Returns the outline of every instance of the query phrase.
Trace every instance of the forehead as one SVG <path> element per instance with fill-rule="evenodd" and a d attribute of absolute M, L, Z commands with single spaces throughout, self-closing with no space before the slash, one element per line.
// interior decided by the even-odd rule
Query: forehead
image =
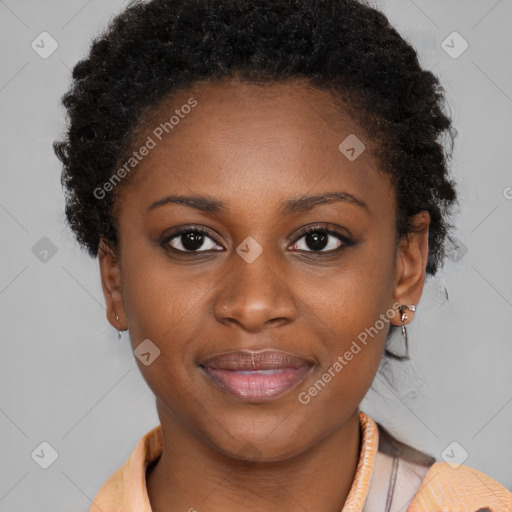
<path fill-rule="evenodd" d="M 199 82 L 187 89 L 174 92 L 151 109 L 145 116 L 139 131 L 142 136 L 155 131 L 161 124 L 171 121 L 172 127 L 170 132 L 164 130 L 163 137 L 167 134 L 177 136 L 179 131 L 183 137 L 193 135 L 199 131 L 197 124 L 201 124 L 204 131 L 215 128 L 231 136 L 243 136 L 242 132 L 237 133 L 229 129 L 235 124 L 239 127 L 245 126 L 252 132 L 258 131 L 261 136 L 266 129 L 270 136 L 272 126 L 281 125 L 285 130 L 282 134 L 305 138 L 313 144 L 318 144 L 325 134 L 332 131 L 356 133 L 370 146 L 374 143 L 368 139 L 361 126 L 348 114 L 342 97 L 329 90 L 315 88 L 304 79 L 294 79 L 287 82 L 267 83 L 250 83 L 237 79 L 224 79 L 213 83 Z M 191 101 L 198 102 L 193 109 L 187 108 Z M 193 131 L 186 130 L 193 124 Z M 185 118 L 193 121 L 184 122 Z"/>
<path fill-rule="evenodd" d="M 233 81 L 198 84 L 188 89 L 179 91 L 160 103 L 143 122 L 138 139 L 140 145 L 151 139 L 152 148 L 137 166 L 136 172 L 128 190 L 136 188 L 138 195 L 145 197 L 147 201 L 156 200 L 166 192 L 203 193 L 233 197 L 245 196 L 248 201 L 252 195 L 278 200 L 285 195 L 295 196 L 341 187 L 353 193 L 365 196 L 371 201 L 384 194 L 391 200 L 388 180 L 379 170 L 379 162 L 373 155 L 374 143 L 329 91 L 313 88 L 302 82 L 257 85 Z"/>

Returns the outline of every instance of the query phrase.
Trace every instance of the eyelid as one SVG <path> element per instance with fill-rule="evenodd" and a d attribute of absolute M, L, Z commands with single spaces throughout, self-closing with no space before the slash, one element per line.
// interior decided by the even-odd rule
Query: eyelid
<path fill-rule="evenodd" d="M 351 236 L 347 234 L 346 235 L 342 234 L 339 230 L 341 228 L 332 227 L 332 225 L 328 223 L 320 223 L 313 225 L 307 226 L 300 231 L 295 240 L 299 239 L 306 234 L 316 231 L 324 231 L 328 233 L 338 237 L 342 239 L 347 239 L 347 240 L 351 238 Z"/>

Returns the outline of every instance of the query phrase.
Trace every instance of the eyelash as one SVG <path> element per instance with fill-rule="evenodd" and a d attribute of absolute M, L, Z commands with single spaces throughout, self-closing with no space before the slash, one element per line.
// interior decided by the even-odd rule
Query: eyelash
<path fill-rule="evenodd" d="M 321 251 L 310 250 L 301 252 L 316 254 L 332 254 L 341 251 L 346 248 L 355 244 L 354 241 L 335 230 L 321 225 L 312 226 L 302 231 L 292 243 L 293 246 L 304 237 L 311 233 L 319 232 L 336 237 L 343 244 L 339 247 L 328 251 L 319 250 Z M 183 228 L 165 237 L 159 244 L 167 250 L 182 254 L 198 254 L 216 252 L 222 252 L 218 250 L 187 251 L 173 248 L 169 244 L 170 241 L 185 234 L 194 233 L 199 233 L 203 234 L 219 245 L 222 245 L 211 236 L 209 230 L 200 226 L 195 227 L 189 226 L 190 227 Z"/>

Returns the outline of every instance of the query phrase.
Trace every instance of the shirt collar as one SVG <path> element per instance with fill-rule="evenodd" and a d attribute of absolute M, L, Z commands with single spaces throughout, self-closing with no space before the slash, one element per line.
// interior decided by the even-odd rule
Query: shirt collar
<path fill-rule="evenodd" d="M 163 444 L 162 426 L 158 425 L 148 432 L 139 440 L 129 458 L 115 473 L 110 476 L 97 493 L 89 512 L 96 512 L 100 510 L 104 512 L 152 512 L 146 486 L 146 470 L 148 465 L 162 454 Z M 362 510 L 367 497 L 376 455 L 378 449 L 379 435 L 376 423 L 364 413 L 359 410 L 359 415 L 361 431 L 361 449 L 354 479 L 345 504 L 341 512 L 358 512 Z"/>

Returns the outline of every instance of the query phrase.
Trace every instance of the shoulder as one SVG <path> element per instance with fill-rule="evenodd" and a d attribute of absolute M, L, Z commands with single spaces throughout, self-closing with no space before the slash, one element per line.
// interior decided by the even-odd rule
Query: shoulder
<path fill-rule="evenodd" d="M 476 512 L 480 510 L 487 512 L 512 512 L 512 493 L 498 482 L 487 475 L 473 468 L 462 465 L 455 468 L 445 462 L 436 462 L 429 468 L 406 512 L 430 512 L 434 510 L 445 512 Z"/>

